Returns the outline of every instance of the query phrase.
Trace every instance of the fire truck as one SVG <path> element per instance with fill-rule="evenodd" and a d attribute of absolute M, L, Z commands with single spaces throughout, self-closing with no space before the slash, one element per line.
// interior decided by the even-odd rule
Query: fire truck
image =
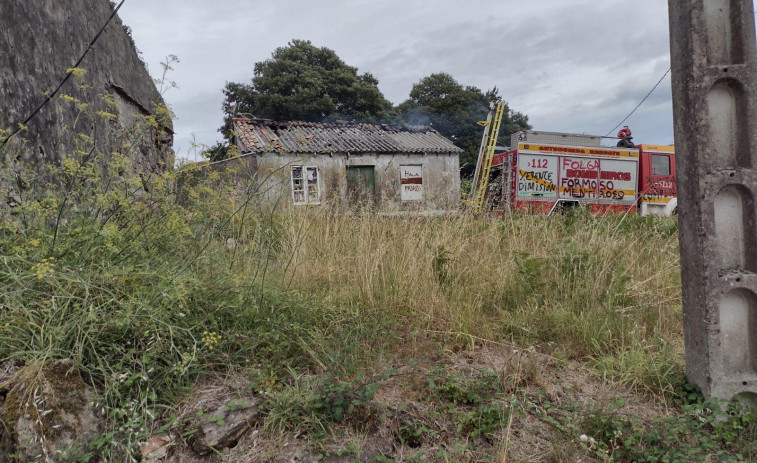
<path fill-rule="evenodd" d="M 630 130 L 626 126 L 618 135 L 619 143 L 613 147 L 601 146 L 602 137 L 548 132 L 522 131 L 512 135 L 511 149 L 489 150 L 490 156 L 482 149 L 471 198 L 473 203 L 482 205 L 479 210 L 504 213 L 516 211 L 535 214 L 551 214 L 558 210 L 581 205 L 598 214 L 636 212 L 644 216 L 655 215 L 670 216 L 677 212 L 677 197 L 674 147 L 668 146 L 633 144 Z"/>

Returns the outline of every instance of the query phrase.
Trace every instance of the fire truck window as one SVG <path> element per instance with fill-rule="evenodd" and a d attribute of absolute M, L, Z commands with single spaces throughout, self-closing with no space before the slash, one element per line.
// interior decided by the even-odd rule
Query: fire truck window
<path fill-rule="evenodd" d="M 671 174 L 670 163 L 670 157 L 666 155 L 657 155 L 651 154 L 652 175 L 668 176 Z"/>

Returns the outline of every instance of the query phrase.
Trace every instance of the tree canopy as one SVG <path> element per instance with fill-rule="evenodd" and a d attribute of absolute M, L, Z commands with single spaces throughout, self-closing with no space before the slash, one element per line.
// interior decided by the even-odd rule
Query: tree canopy
<path fill-rule="evenodd" d="M 461 157 L 461 167 L 464 174 L 470 174 L 475 167 L 483 130 L 476 122 L 486 120 L 491 105 L 502 101 L 496 87 L 486 93 L 473 86 L 463 86 L 447 73 L 436 73 L 422 79 L 414 85 L 407 100 L 398 106 L 398 113 L 405 123 L 417 125 L 429 125 L 451 140 L 465 152 Z M 507 144 L 511 133 L 531 128 L 526 115 L 507 108 L 503 119 L 499 136 L 502 143 Z"/>
<path fill-rule="evenodd" d="M 463 86 L 447 73 L 436 73 L 422 79 L 412 87 L 408 100 L 394 108 L 378 88 L 378 81 L 371 73 L 358 74 L 357 68 L 347 65 L 332 49 L 315 47 L 310 41 L 293 40 L 285 46 L 277 48 L 269 59 L 255 64 L 251 84 L 228 82 L 222 90 L 227 100 L 224 107 L 225 123 L 221 130 L 228 140 L 231 135 L 231 118 L 235 116 L 318 122 L 328 120 L 344 119 L 362 122 L 393 122 L 430 126 L 449 138 L 465 152 L 460 158 L 463 175 L 470 175 L 474 170 L 483 130 L 476 122 L 486 119 L 491 105 L 502 101 L 496 87 L 486 92 L 472 86 Z M 530 128 L 527 115 L 507 109 L 501 126 L 500 139 L 506 144 L 511 133 Z M 221 143 L 209 149 L 203 154 L 210 159 L 219 160 L 227 157 L 227 143 Z"/>
<path fill-rule="evenodd" d="M 284 120 L 321 121 L 331 119 L 343 119 L 365 121 L 374 121 L 383 119 L 392 106 L 378 88 L 378 80 L 369 73 L 358 74 L 357 68 L 347 65 L 332 49 L 315 47 L 310 41 L 293 40 L 287 46 L 277 48 L 270 59 L 254 64 L 254 75 L 251 84 L 228 82 L 223 90 L 227 100 L 225 108 L 228 129 L 228 118 L 235 115 Z"/>

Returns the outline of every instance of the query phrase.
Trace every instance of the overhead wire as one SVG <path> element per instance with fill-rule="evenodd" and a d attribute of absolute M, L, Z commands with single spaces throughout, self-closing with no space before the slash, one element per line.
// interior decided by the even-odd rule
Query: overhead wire
<path fill-rule="evenodd" d="M 671 72 L 671 68 L 668 68 L 663 75 L 659 80 L 649 92 L 641 101 L 623 120 L 607 133 L 604 137 L 608 137 L 617 129 L 631 117 L 643 104 L 652 94 L 659 86 L 665 78 Z"/>
<path fill-rule="evenodd" d="M 40 111 L 50 102 L 66 83 L 70 78 L 72 74 L 71 69 L 78 68 L 105 30 L 115 17 L 124 4 L 126 0 L 121 0 L 112 13 L 106 22 L 90 42 L 87 48 L 75 64 L 66 70 L 66 75 L 60 83 L 30 115 L 22 122 L 18 124 L 16 129 L 0 143 L 0 146 L 5 146 L 9 140 L 22 131 L 23 127 L 33 120 Z"/>

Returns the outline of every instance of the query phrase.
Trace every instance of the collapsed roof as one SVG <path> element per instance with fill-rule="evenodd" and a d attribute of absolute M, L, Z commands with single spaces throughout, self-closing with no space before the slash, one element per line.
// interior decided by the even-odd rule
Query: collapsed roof
<path fill-rule="evenodd" d="M 239 151 L 241 155 L 275 152 L 309 153 L 316 154 L 343 153 L 410 154 L 423 154 L 427 153 L 444 154 L 459 154 L 463 151 L 432 128 L 424 126 L 405 126 L 390 124 L 375 124 L 353 123 L 343 121 L 315 123 L 309 122 L 277 122 L 265 119 L 252 119 L 234 118 L 233 124 Z"/>

